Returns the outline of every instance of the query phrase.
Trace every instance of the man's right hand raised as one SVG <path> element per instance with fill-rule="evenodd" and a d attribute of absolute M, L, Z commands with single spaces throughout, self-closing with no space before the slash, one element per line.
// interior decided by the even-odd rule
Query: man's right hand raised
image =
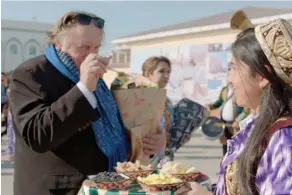
<path fill-rule="evenodd" d="M 103 74 L 107 72 L 107 67 L 111 58 L 113 58 L 111 56 L 107 57 L 102 57 L 97 55 L 99 54 L 96 54 L 90 53 L 83 62 L 80 67 L 80 80 L 89 90 L 93 92 L 96 88 L 98 79 L 103 76 Z"/>

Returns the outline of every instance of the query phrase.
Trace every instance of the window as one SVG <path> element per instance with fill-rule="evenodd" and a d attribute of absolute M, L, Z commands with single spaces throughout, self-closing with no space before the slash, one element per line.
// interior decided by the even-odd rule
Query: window
<path fill-rule="evenodd" d="M 127 62 L 130 62 L 131 56 L 130 50 L 128 50 L 127 53 Z"/>
<path fill-rule="evenodd" d="M 113 56 L 112 63 L 117 63 L 117 56 L 116 52 L 113 52 Z"/>
<path fill-rule="evenodd" d="M 120 54 L 119 52 L 119 63 L 125 63 L 125 53 L 121 52 Z"/>
<path fill-rule="evenodd" d="M 17 55 L 18 51 L 17 45 L 16 44 L 12 44 L 10 47 L 9 52 L 10 50 L 10 54 Z"/>
<path fill-rule="evenodd" d="M 29 49 L 29 55 L 32 56 L 36 56 L 37 51 L 36 53 L 36 47 L 35 46 L 31 46 Z"/>

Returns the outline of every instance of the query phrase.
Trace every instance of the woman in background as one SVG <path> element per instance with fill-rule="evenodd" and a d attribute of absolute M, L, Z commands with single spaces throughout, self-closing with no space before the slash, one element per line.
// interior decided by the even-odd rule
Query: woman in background
<path fill-rule="evenodd" d="M 168 83 L 170 77 L 171 71 L 171 63 L 169 59 L 163 56 L 156 57 L 155 55 L 155 57 L 151 57 L 149 58 L 143 63 L 142 68 L 142 74 L 152 82 L 161 88 L 165 88 Z M 171 144 L 170 139 L 171 141 L 170 134 L 170 130 L 173 124 L 174 120 L 174 113 L 172 105 L 170 99 L 169 101 L 168 97 L 165 103 L 165 107 L 163 116 L 161 120 L 161 127 L 165 130 L 165 134 L 167 139 L 166 149 L 162 151 L 155 155 L 152 159 L 152 164 L 156 164 L 159 163 L 158 167 L 166 161 L 174 159 L 174 155 L 172 151 L 170 149 Z"/>
<path fill-rule="evenodd" d="M 142 68 L 142 73 L 143 77 L 136 76 L 132 75 L 122 72 L 118 72 L 117 77 L 112 81 L 111 86 L 111 90 L 115 90 L 126 87 L 124 86 L 128 84 L 129 80 L 130 81 L 134 78 L 139 80 L 145 82 L 145 86 L 141 87 L 154 87 L 165 88 L 168 83 L 171 71 L 171 63 L 169 59 L 163 56 L 158 57 L 150 57 L 143 63 Z M 165 103 L 165 107 L 163 115 L 161 119 L 160 124 L 163 130 L 166 137 L 167 142 L 165 148 L 155 155 L 151 156 L 151 163 L 153 167 L 159 167 L 165 162 L 169 160 L 174 160 L 174 152 L 170 150 L 171 144 L 170 130 L 173 125 L 174 121 L 174 113 L 171 101 L 167 98 Z M 144 141 L 148 139 L 147 134 L 144 138 Z M 127 87 L 129 88 L 133 87 L 128 85 Z M 137 86 L 133 86 L 134 88 Z"/>

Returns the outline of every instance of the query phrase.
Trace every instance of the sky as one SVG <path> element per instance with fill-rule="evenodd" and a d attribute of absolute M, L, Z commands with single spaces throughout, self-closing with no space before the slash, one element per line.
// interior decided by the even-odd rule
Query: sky
<path fill-rule="evenodd" d="M 1 0 L 1 18 L 6 19 L 32 21 L 55 24 L 54 23 L 57 19 L 67 11 L 80 10 L 94 13 L 106 20 L 105 33 L 105 38 L 101 52 L 103 54 L 107 54 L 111 47 L 110 41 L 119 37 L 132 34 L 159 27 L 166 26 L 221 13 L 239 9 L 249 6 L 268 7 L 278 7 L 283 8 L 288 7 L 292 7 L 292 1 L 208 1 L 81 1 L 6 1 Z"/>

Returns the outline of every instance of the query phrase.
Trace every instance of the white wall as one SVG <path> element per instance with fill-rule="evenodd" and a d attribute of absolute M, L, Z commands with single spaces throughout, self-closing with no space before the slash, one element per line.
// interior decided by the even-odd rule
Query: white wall
<path fill-rule="evenodd" d="M 33 23 L 31 22 L 27 22 L 15 21 L 15 23 L 24 25 L 18 29 L 16 25 L 12 25 L 10 20 L 10 24 L 5 26 L 6 23 L 2 21 L 1 32 L 2 30 L 1 37 L 1 72 L 8 72 L 14 69 L 26 60 L 41 54 L 44 53 L 45 41 L 45 30 L 39 28 L 40 24 L 42 28 L 44 28 L 44 24 Z M 47 25 L 47 30 L 50 30 L 50 25 Z M 22 27 L 25 26 L 26 28 Z"/>
<path fill-rule="evenodd" d="M 142 65 L 146 59 L 152 56 L 158 56 L 162 55 L 168 57 L 172 63 L 172 72 L 169 83 L 167 87 L 168 91 L 168 96 L 174 103 L 183 98 L 186 97 L 204 105 L 215 101 L 222 88 L 226 83 L 226 79 L 227 67 L 225 67 L 228 61 L 227 56 L 228 52 L 226 51 L 231 42 L 234 40 L 238 32 L 227 29 L 225 30 L 221 30 L 209 32 L 199 33 L 187 36 L 173 37 L 166 39 L 144 42 L 132 43 L 131 52 L 131 62 L 130 71 L 134 73 L 141 73 Z M 222 44 L 222 49 L 217 52 L 209 50 L 209 44 Z M 214 73 L 210 72 L 210 63 L 212 63 L 214 68 L 219 68 L 221 71 Z M 195 61 L 197 65 L 193 67 L 190 63 L 191 59 Z M 222 74 L 221 69 L 224 65 L 226 70 Z M 216 88 L 212 87 L 214 83 L 216 84 Z"/>

